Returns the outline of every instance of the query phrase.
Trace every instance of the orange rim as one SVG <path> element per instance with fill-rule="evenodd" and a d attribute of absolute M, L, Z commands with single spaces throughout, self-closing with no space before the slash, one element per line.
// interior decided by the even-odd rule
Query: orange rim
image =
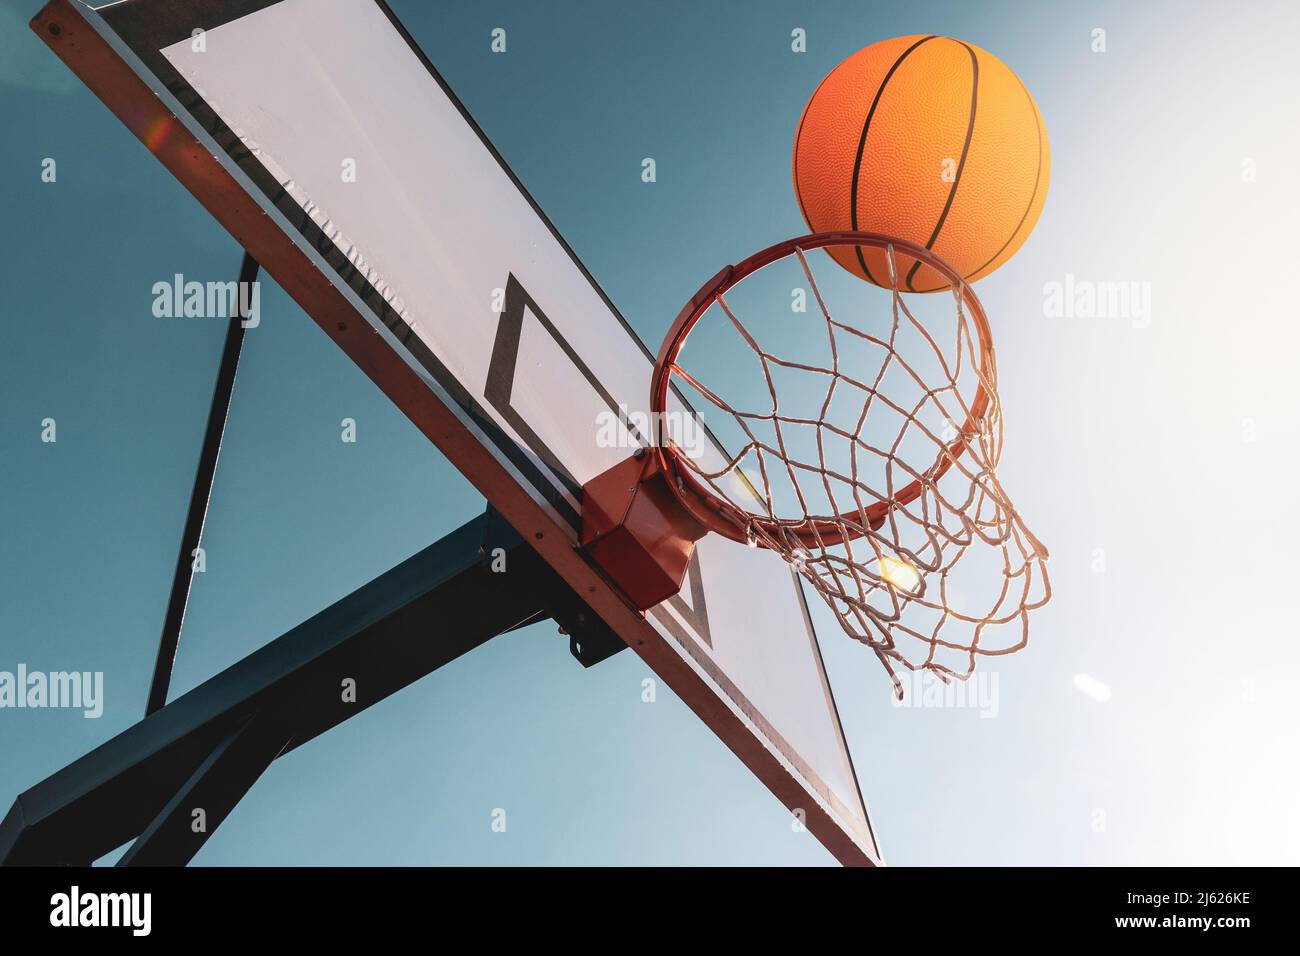
<path fill-rule="evenodd" d="M 753 536 L 746 529 L 755 526 L 779 540 L 793 536 L 808 547 L 834 545 L 867 532 L 849 533 L 844 530 L 861 519 L 863 511 L 846 512 L 835 519 L 809 519 L 786 521 L 747 511 L 713 493 L 681 460 L 681 452 L 670 438 L 666 440 L 657 430 L 664 419 L 668 394 L 674 375 L 682 371 L 676 360 L 699 320 L 718 299 L 746 277 L 775 262 L 799 252 L 843 245 L 865 246 L 902 253 L 935 269 L 959 292 L 966 313 L 973 319 L 978 337 L 981 375 L 979 388 L 957 438 L 944 446 L 936 461 L 924 475 L 902 488 L 891 501 L 879 501 L 864 510 L 867 524 L 873 530 L 881 526 L 890 510 L 917 499 L 925 483 L 938 480 L 967 448 L 992 400 L 985 383 L 992 380 L 995 358 L 986 313 L 968 283 L 932 251 L 910 242 L 877 233 L 839 231 L 810 234 L 778 243 L 720 271 L 692 297 L 676 319 L 660 349 L 651 384 L 650 407 L 656 427 L 655 448 L 668 474 L 674 478 L 668 483 L 689 513 L 711 530 L 739 542 L 764 544 L 763 535 Z M 890 289 L 896 297 L 902 293 L 896 288 Z"/>

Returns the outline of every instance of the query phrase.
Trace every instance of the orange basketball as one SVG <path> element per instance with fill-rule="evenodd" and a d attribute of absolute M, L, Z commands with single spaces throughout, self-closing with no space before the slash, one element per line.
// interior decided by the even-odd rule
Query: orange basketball
<path fill-rule="evenodd" d="M 859 230 L 895 236 L 929 248 L 970 282 L 991 273 L 1013 255 L 1034 227 L 1045 201 L 1050 171 L 1049 139 L 1036 105 L 1020 79 L 995 56 L 962 41 L 945 37 L 916 35 L 881 41 L 856 52 L 833 70 L 815 90 L 800 119 L 793 150 L 793 174 L 800 210 L 812 231 Z M 878 285 L 891 285 L 885 252 L 841 247 L 831 253 L 844 268 Z M 936 291 L 949 285 L 932 269 L 900 254 L 896 260 L 900 290 Z"/>

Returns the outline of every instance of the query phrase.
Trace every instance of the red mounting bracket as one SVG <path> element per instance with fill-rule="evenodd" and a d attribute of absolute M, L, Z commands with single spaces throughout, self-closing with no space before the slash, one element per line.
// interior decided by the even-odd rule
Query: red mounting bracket
<path fill-rule="evenodd" d="M 586 483 L 583 487 L 581 549 L 622 592 L 636 609 L 646 611 L 680 591 L 696 542 L 709 531 L 687 512 L 668 483 L 672 479 L 664 470 L 660 456 L 647 449 L 643 449 Z"/>

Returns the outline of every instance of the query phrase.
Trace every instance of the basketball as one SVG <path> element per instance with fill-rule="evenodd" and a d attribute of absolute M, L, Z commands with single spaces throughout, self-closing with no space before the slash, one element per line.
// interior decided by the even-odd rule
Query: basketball
<path fill-rule="evenodd" d="M 1017 251 L 1037 223 L 1047 191 L 1051 161 L 1047 133 L 1035 102 L 1019 78 L 996 57 L 963 41 L 941 36 L 915 35 L 877 42 L 853 54 L 822 80 L 805 107 L 796 132 L 792 164 L 796 196 L 805 221 L 813 232 L 850 230 L 880 233 L 930 248 L 968 282 L 980 279 L 998 268 Z M 878 285 L 891 287 L 887 253 L 878 249 L 839 247 L 829 252 L 847 270 Z M 927 292 L 948 288 L 948 282 L 926 265 L 899 254 L 895 260 L 899 290 Z"/>

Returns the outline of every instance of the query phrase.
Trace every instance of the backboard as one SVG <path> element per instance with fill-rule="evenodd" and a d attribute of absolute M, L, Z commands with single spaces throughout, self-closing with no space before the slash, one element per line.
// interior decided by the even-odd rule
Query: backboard
<path fill-rule="evenodd" d="M 583 484 L 616 464 L 647 437 L 638 423 L 647 406 L 653 358 L 382 0 L 125 0 L 94 10 L 71 0 L 53 0 L 32 23 L 38 33 L 238 241 L 591 606 L 843 863 L 881 862 L 800 584 L 780 557 L 714 536 L 701 540 L 682 592 L 643 615 L 633 610 L 577 548 Z"/>

